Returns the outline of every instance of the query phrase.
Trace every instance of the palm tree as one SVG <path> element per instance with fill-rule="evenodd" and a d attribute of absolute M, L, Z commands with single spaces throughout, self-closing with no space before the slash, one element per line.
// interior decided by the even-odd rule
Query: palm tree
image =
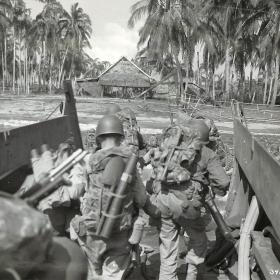
<path fill-rule="evenodd" d="M 5 90 L 5 81 L 7 78 L 7 30 L 11 22 L 11 18 L 12 6 L 10 0 L 3 0 L 1 1 L 0 2 L 0 36 L 2 44 L 1 45 L 1 54 L 2 74 L 2 79 L 3 93 Z"/>
<path fill-rule="evenodd" d="M 187 27 L 191 27 L 196 25 L 196 19 L 190 11 L 190 8 L 185 1 L 172 0 L 160 1 L 153 0 L 147 1 L 141 0 L 131 7 L 131 16 L 128 22 L 129 27 L 133 28 L 139 19 L 146 14 L 147 16 L 144 26 L 140 29 L 138 47 L 146 46 L 146 50 L 150 58 L 157 61 L 157 65 L 163 65 L 166 58 L 171 55 L 175 63 L 179 80 L 179 85 L 177 95 L 177 100 L 182 97 L 183 89 L 183 85 L 182 68 L 180 58 L 187 46 L 188 43 L 186 33 Z"/>
<path fill-rule="evenodd" d="M 69 45 L 68 44 L 67 48 L 71 53 L 72 58 L 69 73 L 69 78 L 76 75 L 75 70 L 76 68 L 75 61 L 81 53 L 84 47 L 90 47 L 89 39 L 91 35 L 92 31 L 91 25 L 91 21 L 89 17 L 83 10 L 81 7 L 78 7 L 78 3 L 76 3 L 71 6 L 71 10 L 70 15 L 68 12 L 64 11 L 63 17 L 59 19 L 60 32 L 64 40 L 65 38 Z M 68 51 L 67 51 L 64 57 L 66 57 Z"/>
<path fill-rule="evenodd" d="M 33 21 L 33 25 L 30 31 L 30 35 L 33 40 L 40 42 L 41 46 L 41 57 L 39 65 L 39 73 L 43 75 L 43 84 L 45 87 L 45 81 L 48 80 L 49 93 L 52 94 L 52 88 L 54 83 L 53 75 L 54 77 L 54 58 L 58 50 L 58 42 L 60 38 L 58 25 L 59 19 L 65 11 L 60 3 L 55 0 L 48 0 L 45 5 L 42 12 L 37 16 L 35 21 Z"/>

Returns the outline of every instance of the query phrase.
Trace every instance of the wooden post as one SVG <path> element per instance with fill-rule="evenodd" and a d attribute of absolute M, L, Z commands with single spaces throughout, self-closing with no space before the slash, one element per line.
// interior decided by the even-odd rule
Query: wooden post
<path fill-rule="evenodd" d="M 64 83 L 65 98 L 66 98 L 64 111 L 64 115 L 68 115 L 69 117 L 69 130 L 74 138 L 74 141 L 77 149 L 79 148 L 83 148 L 82 138 L 81 135 L 77 113 L 76 106 L 76 101 L 74 97 L 75 90 L 75 86 L 74 81 L 70 80 L 65 80 Z"/>

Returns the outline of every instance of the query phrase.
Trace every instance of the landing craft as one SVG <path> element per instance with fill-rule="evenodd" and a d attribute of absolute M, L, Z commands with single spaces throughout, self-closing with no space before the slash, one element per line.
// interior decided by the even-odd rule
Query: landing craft
<path fill-rule="evenodd" d="M 65 100 L 63 108 L 64 115 L 61 117 L 10 130 L 0 133 L 0 198 L 12 201 L 15 204 L 20 197 L 9 195 L 16 192 L 25 180 L 26 176 L 32 173 L 30 158 L 30 152 L 34 149 L 40 149 L 43 144 L 48 143 L 50 148 L 57 149 L 59 145 L 70 137 L 73 138 L 75 147 L 81 151 L 82 145 L 82 141 L 77 116 L 73 91 L 73 87 L 71 81 L 66 81 L 64 85 L 65 89 Z M 53 237 L 51 243 L 51 248 L 47 253 L 43 254 L 46 258 L 39 268 L 35 259 L 33 263 L 26 262 L 23 270 L 23 264 L 15 262 L 16 267 L 1 267 L 2 261 L 0 265 L 0 279 L 22 279 L 31 279 L 46 280 L 50 279 L 57 280 L 87 280 L 87 261 L 79 246 L 67 238 L 63 237 Z M 8 243 L 4 245 L 4 252 L 1 252 L 1 257 L 10 256 L 13 247 L 12 240 L 16 240 L 20 244 L 15 244 L 15 249 L 22 245 L 26 240 L 25 235 L 21 233 L 24 240 L 19 241 L 20 234 L 13 234 Z M 3 235 L 8 234 L 8 228 L 4 227 L 1 232 L 2 233 L 2 246 L 5 241 Z M 17 251 L 17 254 L 26 256 L 29 254 L 21 253 Z M 29 248 L 25 243 L 25 246 L 18 248 Z M 42 191 L 36 190 L 42 193 L 46 191 L 42 189 Z M 26 236 L 31 236 L 30 231 Z M 12 228 L 17 228 L 15 224 Z M 50 186 L 42 185 L 47 188 Z M 31 213 L 35 210 L 30 209 Z"/>
<path fill-rule="evenodd" d="M 279 183 L 280 179 L 280 165 L 253 136 L 248 130 L 241 104 L 233 102 L 234 130 L 234 146 L 235 154 L 234 167 L 226 209 L 225 219 L 227 224 L 232 230 L 235 241 L 227 244 L 225 240 L 221 243 L 220 250 L 208 254 L 207 263 L 214 268 L 225 270 L 224 276 L 218 276 L 214 279 L 237 279 L 241 280 L 258 279 L 280 279 L 280 220 L 278 210 L 280 195 Z M 66 81 L 64 85 L 65 89 L 65 100 L 63 108 L 63 116 L 31 125 L 0 133 L 0 189 L 13 194 L 22 184 L 26 176 L 31 172 L 30 163 L 30 150 L 38 148 L 43 144 L 47 143 L 51 148 L 56 149 L 60 143 L 66 140 L 69 136 L 73 137 L 76 148 L 82 148 L 82 142 L 75 103 L 73 85 L 71 81 Z M 212 279 L 209 273 L 210 272 L 201 272 L 201 279 Z"/>

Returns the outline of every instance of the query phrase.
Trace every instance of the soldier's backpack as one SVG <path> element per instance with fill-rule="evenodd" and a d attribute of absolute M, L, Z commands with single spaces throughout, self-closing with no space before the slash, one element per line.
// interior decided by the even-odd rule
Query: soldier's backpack
<path fill-rule="evenodd" d="M 160 148 L 161 150 L 161 155 L 155 167 L 157 175 L 157 179 L 166 183 L 177 183 L 179 184 L 186 181 L 190 180 L 190 172 L 183 166 L 183 162 L 190 161 L 194 159 L 196 152 L 199 148 L 198 144 L 196 140 L 196 134 L 189 129 L 178 125 L 174 125 L 169 127 L 163 131 L 163 140 Z"/>
<path fill-rule="evenodd" d="M 143 149 L 144 145 L 142 136 L 140 132 L 140 129 L 137 123 L 136 117 L 134 113 L 131 109 L 127 108 L 124 108 L 124 109 L 117 113 L 116 115 L 121 121 L 123 125 L 125 136 L 125 144 L 138 147 L 139 149 Z"/>

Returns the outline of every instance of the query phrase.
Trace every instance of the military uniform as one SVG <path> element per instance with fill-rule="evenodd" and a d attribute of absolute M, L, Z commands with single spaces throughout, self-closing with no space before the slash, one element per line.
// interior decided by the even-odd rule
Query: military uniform
<path fill-rule="evenodd" d="M 77 163 L 70 171 L 67 176 L 70 186 L 62 186 L 40 202 L 37 208 L 45 214 L 49 216 L 55 235 L 64 236 L 68 233 L 70 221 L 79 211 L 79 199 L 83 194 L 85 189 L 86 183 L 85 169 L 81 163 Z M 48 150 L 44 150 L 41 156 L 35 156 L 31 159 L 33 170 L 33 174 L 28 176 L 18 192 L 20 194 L 25 193 L 32 185 L 40 180 L 40 178 L 46 174 L 62 162 L 65 158 L 66 154 L 65 151 L 70 147 L 66 143 L 62 143 L 58 151 L 58 156 Z"/>
<path fill-rule="evenodd" d="M 72 222 L 72 226 L 76 234 L 79 242 L 88 257 L 91 267 L 95 274 L 102 275 L 103 279 L 113 279 L 111 278 L 121 279 L 121 276 L 129 264 L 129 257 L 131 248 L 128 241 L 130 236 L 133 220 L 137 215 L 137 208 L 143 208 L 147 198 L 144 187 L 137 174 L 131 185 L 130 191 L 125 198 L 123 214 L 115 227 L 113 238 L 106 240 L 96 235 L 96 232 L 102 211 L 106 210 L 106 203 L 110 195 L 110 185 L 106 183 L 107 176 L 104 177 L 105 168 L 113 158 L 117 157 L 126 162 L 131 154 L 130 149 L 122 147 L 116 147 L 106 150 L 100 150 L 90 156 L 89 161 L 90 170 L 89 171 L 89 177 L 90 181 L 85 193 L 81 200 L 81 210 L 82 216 L 76 216 Z"/>
<path fill-rule="evenodd" d="M 47 216 L 32 208 L 23 201 L 1 193 L 0 198 L 1 207 L 0 212 L 0 279 L 20 279 L 61 280 L 65 279 L 70 280 L 85 280 L 87 276 L 87 268 L 85 258 L 77 244 L 74 243 L 68 239 L 57 237 L 53 238 L 52 229 L 50 222 Z"/>
<path fill-rule="evenodd" d="M 77 216 L 72 220 L 71 227 L 72 229 L 71 234 L 72 238 L 76 238 L 87 256 L 90 269 L 89 279 L 122 279 L 123 276 L 130 263 L 130 257 L 131 247 L 129 240 L 133 223 L 138 214 L 138 209 L 145 207 L 147 200 L 147 196 L 144 187 L 136 170 L 132 177 L 132 181 L 128 190 L 124 197 L 119 197 L 114 194 L 112 187 L 117 185 L 122 175 L 125 165 L 128 161 L 131 155 L 131 149 L 120 144 L 121 137 L 124 137 L 123 127 L 121 121 L 115 116 L 110 115 L 102 118 L 97 125 L 96 136 L 101 149 L 89 156 L 87 165 L 88 184 L 84 195 L 81 199 L 81 216 Z M 108 221 L 112 221 L 113 229 L 112 236 L 105 237 L 98 232 L 101 222 L 101 217 L 107 217 Z M 112 199 L 122 199 L 121 213 L 114 216 L 108 212 L 108 201 Z M 106 144 L 109 138 L 109 148 Z"/>
<path fill-rule="evenodd" d="M 201 210 L 203 199 L 200 194 L 201 188 L 209 184 L 217 194 L 224 195 L 229 185 L 229 180 L 215 154 L 208 147 L 203 146 L 196 156 L 194 161 L 188 169 L 191 173 L 191 181 L 181 186 L 169 186 L 168 189 L 164 187 L 158 197 L 158 205 L 161 211 L 162 215 L 160 238 L 160 253 L 161 257 L 160 280 L 177 279 L 176 273 L 179 238 L 179 227 L 183 228 L 189 237 L 188 252 L 186 256 L 186 261 L 189 265 L 189 277 L 191 277 L 190 271 L 193 270 L 196 275 L 196 266 L 204 262 L 207 248 L 207 239 L 205 231 L 205 222 L 203 218 Z M 188 278 L 192 280 L 197 278 Z"/>
<path fill-rule="evenodd" d="M 153 155 L 151 161 L 155 168 L 154 187 L 157 193 L 155 201 L 161 212 L 160 235 L 160 253 L 161 263 L 159 280 L 177 279 L 176 269 L 179 244 L 179 232 L 181 227 L 186 232 L 189 238 L 188 247 L 188 253 L 186 257 L 186 261 L 189 265 L 189 269 L 188 277 L 195 274 L 195 278 L 187 278 L 188 279 L 196 279 L 196 266 L 204 261 L 207 247 L 207 240 L 205 230 L 205 220 L 203 208 L 203 202 L 202 191 L 204 187 L 210 185 L 214 191 L 224 195 L 229 183 L 229 180 L 218 160 L 215 154 L 209 149 L 203 145 L 207 142 L 208 130 L 205 124 L 199 122 L 198 126 L 203 133 L 198 134 L 193 128 L 187 127 L 181 125 L 172 127 L 166 130 L 165 138 L 160 148 L 153 151 L 149 156 Z M 159 180 L 162 169 L 168 164 L 168 171 L 165 180 Z M 178 143 L 174 140 L 175 130 L 182 131 L 182 137 Z M 165 162 L 168 153 L 174 145 L 176 147 L 169 163 Z M 191 123 L 192 127 L 198 123 Z"/>
<path fill-rule="evenodd" d="M 41 265 L 45 261 L 47 253 L 51 246 L 52 236 L 51 226 L 46 216 L 30 207 L 22 201 L 11 197 L 4 197 L 1 193 L 0 198 L 0 202 L 1 206 L 0 211 L 0 270 L 11 269 L 15 269 L 21 276 L 25 276 L 37 266 Z"/>

